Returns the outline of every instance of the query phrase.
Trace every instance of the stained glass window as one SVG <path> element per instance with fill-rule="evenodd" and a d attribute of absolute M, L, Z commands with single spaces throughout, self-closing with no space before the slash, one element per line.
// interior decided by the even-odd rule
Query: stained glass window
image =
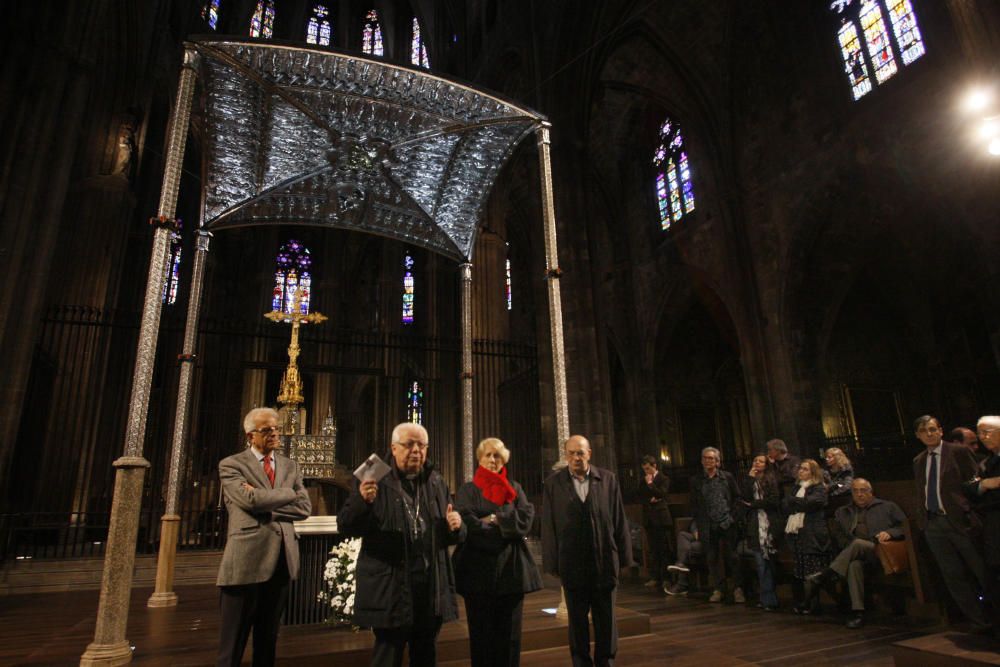
<path fill-rule="evenodd" d="M 170 253 L 167 266 L 167 277 L 162 296 L 162 303 L 166 305 L 173 305 L 176 301 L 178 292 L 182 251 L 182 238 L 179 231 L 175 231 L 171 233 L 170 242 Z"/>
<path fill-rule="evenodd" d="M 407 421 L 411 423 L 423 424 L 424 398 L 424 391 L 418 381 L 414 381 L 407 386 Z"/>
<path fill-rule="evenodd" d="M 364 23 L 362 39 L 362 51 L 367 54 L 380 56 L 384 55 L 382 32 L 376 10 L 372 9 L 367 12 Z"/>
<path fill-rule="evenodd" d="M 312 13 L 307 26 L 307 35 L 306 39 L 307 43 L 321 45 L 330 45 L 331 41 L 331 24 L 329 18 L 329 10 L 325 5 L 316 4 L 313 8 Z"/>
<path fill-rule="evenodd" d="M 844 69 L 849 79 L 854 99 L 858 99 L 871 91 L 874 86 L 883 83 L 896 74 L 900 67 L 899 62 L 904 66 L 911 64 L 925 53 L 925 49 L 914 11 L 910 0 L 834 0 L 829 7 L 842 16 L 842 24 L 838 32 L 838 40 L 844 62 Z M 892 30 L 888 30 L 886 15 Z"/>
<path fill-rule="evenodd" d="M 670 225 L 678 221 L 684 216 L 693 212 L 695 208 L 695 200 L 688 157 L 684 149 L 680 127 L 668 118 L 661 124 L 659 145 L 654 153 L 653 163 L 656 170 L 655 189 L 659 214 L 663 231 L 669 229 Z"/>
<path fill-rule="evenodd" d="M 843 24 L 838 34 L 840 44 L 845 64 L 845 70 L 851 83 L 853 96 L 855 101 L 871 90 L 872 84 L 869 78 L 868 70 L 861 47 L 856 24 L 852 20 Z"/>
<path fill-rule="evenodd" d="M 250 34 L 251 37 L 262 37 L 266 39 L 272 38 L 275 13 L 275 0 L 258 0 L 255 11 L 251 19 Z"/>
<path fill-rule="evenodd" d="M 888 4 L 889 14 L 897 44 L 901 52 L 904 65 L 909 65 L 925 53 L 921 34 L 911 5 L 910 0 L 889 0 Z"/>
<path fill-rule="evenodd" d="M 508 257 L 505 261 L 505 295 L 506 309 L 511 312 L 512 309 L 512 301 L 511 278 L 511 261 Z"/>
<path fill-rule="evenodd" d="M 402 306 L 402 323 L 406 325 L 414 323 L 414 277 L 413 273 L 414 261 L 413 257 L 408 253 L 404 257 L 403 267 L 404 267 L 403 283 Z"/>
<path fill-rule="evenodd" d="M 418 19 L 414 16 L 412 24 L 411 57 L 411 64 L 426 68 L 430 67 L 426 48 L 421 31 Z"/>
<path fill-rule="evenodd" d="M 272 310 L 288 313 L 293 312 L 297 292 L 301 295 L 299 310 L 304 314 L 309 314 L 311 295 L 311 257 L 309 249 L 296 240 L 292 239 L 280 247 L 276 259 L 275 282 L 272 294 Z"/>
<path fill-rule="evenodd" d="M 882 10 L 876 2 L 868 2 L 862 8 L 860 18 L 862 30 L 868 47 L 868 53 L 874 67 L 877 82 L 882 83 L 896 73 L 897 67 L 883 17 Z"/>
<path fill-rule="evenodd" d="M 207 23 L 210 29 L 216 30 L 218 24 L 220 0 L 210 0 L 203 5 L 201 15 L 202 19 Z"/>

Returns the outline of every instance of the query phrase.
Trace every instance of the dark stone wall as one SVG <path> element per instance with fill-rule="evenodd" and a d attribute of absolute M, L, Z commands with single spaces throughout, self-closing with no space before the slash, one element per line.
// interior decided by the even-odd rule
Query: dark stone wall
<path fill-rule="evenodd" d="M 837 19 L 823 3 L 610 1 L 601 3 L 501 2 L 338 2 L 333 31 L 337 48 L 359 49 L 360 18 L 370 3 L 382 14 L 389 60 L 408 60 L 408 25 L 413 14 L 421 18 L 434 69 L 500 92 L 550 117 L 572 430 L 589 436 L 601 465 L 633 464 L 643 453 L 661 453 L 682 464 L 703 445 L 719 444 L 727 455 L 744 456 L 774 436 L 807 453 L 854 428 L 844 388 L 890 391 L 904 423 L 917 414 L 936 411 L 948 427 L 997 410 L 1000 294 L 995 266 L 1000 165 L 973 151 L 954 102 L 970 82 L 992 76 L 1000 45 L 1000 12 L 994 2 L 913 0 L 928 54 L 856 103 L 852 101 L 836 42 Z M 19 430 L 54 438 L 47 417 L 23 421 L 33 373 L 50 389 L 60 359 L 37 359 L 44 313 L 60 305 L 129 312 L 141 307 L 151 234 L 145 220 L 156 212 L 167 113 L 175 91 L 183 38 L 207 31 L 194 0 L 14 3 L 4 23 L 0 105 L 6 140 L 0 146 L 0 373 L 0 486 L 7 486 Z M 476 335 L 538 344 L 543 458 L 557 459 L 536 150 L 526 140 L 503 171 L 484 215 L 484 235 L 478 249 Z M 314 230 L 300 233 L 326 259 L 314 295 L 338 320 L 356 329 L 385 330 L 395 320 L 398 243 Z M 230 232 L 212 244 L 205 307 L 221 318 L 254 319 L 266 300 L 272 257 L 287 231 Z M 698 210 L 667 232 L 660 229 L 653 189 L 652 155 L 659 125 L 667 114 L 682 125 L 693 174 Z M 100 399 L 87 445 L 119 450 L 103 429 L 121 422 L 129 388 L 128 354 L 75 361 Z M 425 255 L 427 336 L 457 335 L 457 275 L 448 262 Z M 198 210 L 200 127 L 193 125 L 178 214 L 193 226 Z M 279 0 L 276 39 L 302 40 L 309 3 Z M 220 33 L 245 34 L 254 2 L 224 0 Z M 508 317 L 498 306 L 503 253 L 510 243 L 516 303 Z M 181 327 L 186 290 L 164 320 Z M 152 422 L 169 438 L 169 413 Z M 189 232 L 184 252 L 194 255 Z"/>

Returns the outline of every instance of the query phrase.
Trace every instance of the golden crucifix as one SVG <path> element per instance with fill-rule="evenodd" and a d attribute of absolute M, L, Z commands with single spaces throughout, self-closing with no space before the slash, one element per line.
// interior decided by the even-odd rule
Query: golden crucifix
<path fill-rule="evenodd" d="M 277 323 L 284 322 L 290 322 L 292 327 L 290 343 L 288 349 L 289 362 L 281 382 L 279 395 L 277 399 L 278 403 L 295 412 L 304 401 L 302 384 L 297 365 L 297 360 L 300 353 L 299 340 L 299 326 L 306 323 L 318 324 L 329 319 L 318 312 L 303 314 L 301 308 L 303 289 L 300 285 L 295 292 L 291 312 L 276 310 L 264 314 L 264 317 Z"/>

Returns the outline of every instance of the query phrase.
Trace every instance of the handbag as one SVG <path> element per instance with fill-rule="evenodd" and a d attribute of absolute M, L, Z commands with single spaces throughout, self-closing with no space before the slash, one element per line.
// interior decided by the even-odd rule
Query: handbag
<path fill-rule="evenodd" d="M 882 566 L 883 570 L 886 575 L 891 575 L 905 572 L 909 570 L 909 558 L 906 540 L 896 540 L 898 541 L 880 542 L 876 544 L 876 553 Z"/>

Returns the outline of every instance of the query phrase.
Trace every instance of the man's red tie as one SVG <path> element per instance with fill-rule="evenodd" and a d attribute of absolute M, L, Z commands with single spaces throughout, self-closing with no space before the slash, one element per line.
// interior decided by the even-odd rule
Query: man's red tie
<path fill-rule="evenodd" d="M 263 460 L 263 467 L 266 474 L 270 482 L 272 488 L 274 487 L 275 477 L 275 471 L 272 465 L 270 456 L 265 456 Z"/>

